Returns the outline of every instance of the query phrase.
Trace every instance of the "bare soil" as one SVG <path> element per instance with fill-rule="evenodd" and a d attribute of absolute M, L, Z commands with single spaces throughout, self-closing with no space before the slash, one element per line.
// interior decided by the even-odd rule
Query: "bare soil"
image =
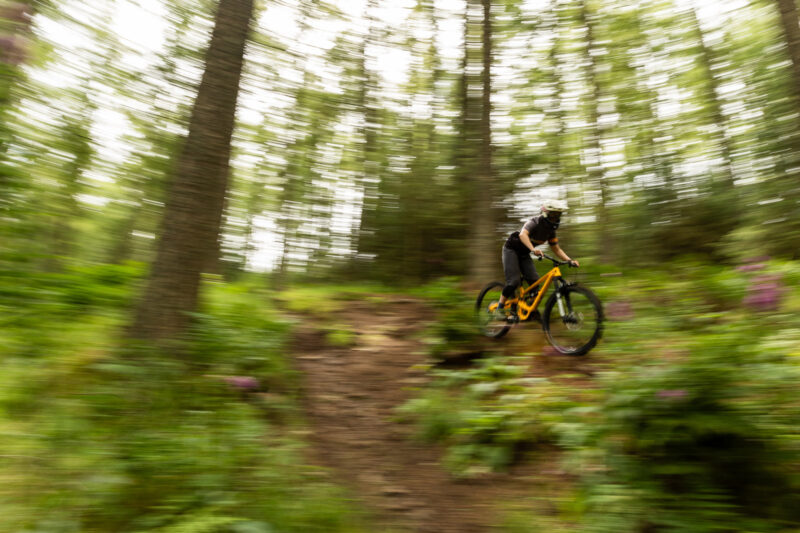
<path fill-rule="evenodd" d="M 389 302 L 371 303 L 362 301 L 348 306 L 331 319 L 352 329 L 356 335 L 349 347 L 336 347 L 327 342 L 319 321 L 310 320 L 294 329 L 293 354 L 297 369 L 302 373 L 305 408 L 312 429 L 313 461 L 332 470 L 338 482 L 348 487 L 374 518 L 376 531 L 398 531 L 471 533 L 499 531 L 507 510 L 530 509 L 532 513 L 554 513 L 552 506 L 564 484 L 565 475 L 559 467 L 556 450 L 542 452 L 506 473 L 493 473 L 467 479 L 456 478 L 440 466 L 442 448 L 416 440 L 413 426 L 397 421 L 396 408 L 415 395 L 415 389 L 427 383 L 426 366 L 431 363 L 417 334 L 431 321 L 432 311 L 419 301 L 399 298 Z M 515 328 L 503 344 L 514 353 L 531 353 L 530 375 L 551 375 L 568 371 L 590 376 L 592 370 L 576 359 L 542 357 L 542 333 L 534 328 Z"/>

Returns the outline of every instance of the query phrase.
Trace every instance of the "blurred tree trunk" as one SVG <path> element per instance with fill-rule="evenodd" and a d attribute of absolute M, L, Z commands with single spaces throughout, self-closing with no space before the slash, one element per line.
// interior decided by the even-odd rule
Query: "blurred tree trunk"
<path fill-rule="evenodd" d="M 82 86 L 77 98 L 82 104 L 81 112 L 76 116 L 64 116 L 58 130 L 60 141 L 59 148 L 71 156 L 64 164 L 58 176 L 61 191 L 54 200 L 51 217 L 51 237 L 50 248 L 45 266 L 46 270 L 55 271 L 63 267 L 62 259 L 74 255 L 76 227 L 76 223 L 83 215 L 78 196 L 82 189 L 81 180 L 86 170 L 90 165 L 94 153 L 91 140 L 91 117 L 97 106 L 87 98 L 88 89 Z"/>
<path fill-rule="evenodd" d="M 474 61 L 472 57 L 475 44 L 474 17 L 470 17 L 469 8 L 475 4 L 474 0 L 467 1 L 464 19 L 464 50 L 461 58 L 460 71 L 454 96 L 458 107 L 458 116 L 456 120 L 456 145 L 453 151 L 452 163 L 455 168 L 455 189 L 461 194 L 457 197 L 458 207 L 457 211 L 463 214 L 472 213 L 475 184 L 475 177 L 477 173 L 476 156 L 478 149 L 475 145 L 480 133 L 476 131 L 480 121 L 480 99 L 475 96 L 475 90 L 470 88 L 480 83 L 479 76 L 469 67 Z M 462 216 L 455 230 L 461 244 L 461 261 L 467 265 L 472 258 L 471 238 L 472 226 L 466 216 Z"/>
<path fill-rule="evenodd" d="M 597 63 L 591 52 L 595 45 L 595 39 L 592 16 L 588 6 L 588 0 L 580 0 L 578 15 L 579 22 L 586 30 L 586 41 L 584 49 L 585 60 L 587 65 L 587 75 L 591 93 L 591 102 L 589 102 L 589 123 L 588 144 L 593 156 L 588 162 L 587 169 L 589 185 L 598 187 L 600 192 L 600 204 L 598 208 L 597 224 L 599 229 L 600 251 L 600 259 L 604 262 L 610 262 L 614 256 L 614 237 L 610 227 L 608 204 L 610 198 L 607 181 L 602 168 L 602 148 L 601 144 L 602 132 L 600 121 L 599 107 L 602 95 Z"/>
<path fill-rule="evenodd" d="M 559 62 L 559 51 L 561 44 L 561 38 L 559 34 L 561 23 L 558 6 L 552 6 L 549 17 L 545 19 L 546 25 L 553 34 L 553 41 L 548 49 L 547 62 L 552 75 L 547 80 L 548 85 L 553 88 L 553 95 L 551 105 L 545 112 L 553 117 L 554 125 L 552 134 L 547 137 L 547 156 L 549 160 L 548 168 L 556 183 L 566 185 L 568 181 L 567 169 L 565 163 L 566 155 L 565 151 L 566 119 L 562 99 L 565 92 L 565 85 Z M 574 187 L 580 199 L 583 186 L 581 182 L 580 173 L 576 173 Z"/>
<path fill-rule="evenodd" d="M 282 187 L 278 225 L 283 237 L 283 247 L 277 275 L 277 283 L 285 283 L 292 262 L 290 256 L 292 252 L 306 251 L 310 260 L 315 250 L 320 247 L 319 243 L 311 243 L 311 237 L 318 239 L 320 235 L 303 235 L 301 229 L 303 223 L 309 220 L 317 205 L 313 205 L 312 192 L 314 181 L 321 179 L 319 170 L 315 168 L 320 148 L 330 139 L 331 133 L 330 125 L 336 118 L 337 112 L 330 104 L 325 93 L 315 88 L 320 81 L 311 71 L 305 71 L 303 83 L 296 88 L 295 97 L 295 104 L 289 116 L 291 124 L 306 124 L 304 134 L 293 141 L 287 148 L 286 153 L 287 165 L 281 173 Z"/>
<path fill-rule="evenodd" d="M 800 20 L 795 0 L 776 0 L 780 14 L 781 24 L 787 51 L 792 63 L 792 96 L 794 100 L 795 110 L 800 110 Z M 781 187 L 781 195 L 791 195 L 796 200 L 800 195 L 800 190 L 796 183 L 796 176 L 792 176 L 800 160 L 800 130 L 796 129 L 791 134 L 788 141 L 789 155 L 786 162 L 787 171 L 789 175 L 790 183 Z M 791 218 L 797 220 L 798 210 L 796 209 L 791 212 Z"/>
<path fill-rule="evenodd" d="M 732 167 L 732 151 L 731 141 L 726 132 L 726 121 L 722 109 L 722 103 L 719 97 L 719 82 L 713 71 L 714 51 L 706 45 L 703 32 L 695 9 L 689 8 L 690 25 L 695 33 L 700 53 L 699 58 L 705 77 L 704 92 L 703 96 L 714 127 L 714 136 L 721 149 L 723 181 L 720 185 L 726 188 L 733 187 L 734 177 Z"/>
<path fill-rule="evenodd" d="M 494 190 L 492 156 L 491 123 L 491 65 L 493 56 L 492 45 L 492 31 L 491 0 L 480 0 L 479 5 L 472 2 L 468 3 L 468 22 L 470 15 L 469 11 L 482 12 L 481 27 L 481 66 L 479 140 L 477 144 L 479 150 L 477 154 L 477 170 L 474 180 L 471 215 L 472 235 L 470 244 L 471 260 L 471 278 L 477 282 L 488 280 L 497 267 L 499 247 L 495 241 Z M 467 85 L 467 101 L 470 102 L 470 91 L 475 89 Z M 467 69 L 471 68 L 468 55 Z"/>
<path fill-rule="evenodd" d="M 779 179 L 775 180 L 776 190 L 777 195 L 785 199 L 780 208 L 784 217 L 789 221 L 784 230 L 785 235 L 796 235 L 800 228 L 797 223 L 800 219 L 800 186 L 798 186 L 798 167 L 800 167 L 800 129 L 796 125 L 798 121 L 794 120 L 790 123 L 796 127 L 782 136 L 786 152 L 781 165 L 779 165 Z M 800 108 L 800 20 L 795 0 L 777 0 L 777 5 L 780 15 L 782 29 L 787 51 L 792 63 L 792 77 L 791 92 L 792 104 L 796 113 Z M 777 242 L 785 242 L 784 252 L 796 258 L 798 253 L 796 239 L 791 237 L 787 240 L 777 239 Z"/>
<path fill-rule="evenodd" d="M 12 197 L 8 189 L 17 187 L 24 183 L 24 177 L 15 175 L 6 161 L 7 150 L 12 137 L 12 132 L 8 124 L 8 114 L 14 108 L 17 98 L 14 89 L 25 77 L 21 66 L 28 58 L 32 33 L 31 22 L 38 2 L 11 2 L 0 0 L 0 212 L 12 204 L 7 200 Z"/>
<path fill-rule="evenodd" d="M 373 14 L 376 7 L 376 0 L 370 0 L 367 5 L 368 31 L 358 51 L 357 68 L 358 85 L 356 91 L 355 104 L 362 115 L 363 121 L 359 132 L 362 142 L 360 153 L 360 178 L 363 197 L 359 228 L 356 238 L 355 248 L 357 252 L 366 254 L 377 253 L 377 243 L 374 237 L 377 229 L 376 224 L 377 211 L 379 207 L 379 189 L 381 174 L 381 165 L 379 159 L 378 132 L 380 118 L 379 113 L 379 106 L 374 94 L 379 85 L 377 77 L 367 65 L 367 47 L 377 42 L 377 23 Z"/>
<path fill-rule="evenodd" d="M 138 306 L 131 333 L 136 338 L 154 340 L 177 337 L 188 326 L 190 312 L 196 311 L 201 274 L 217 261 L 219 233 L 228 180 L 230 149 L 245 46 L 253 12 L 253 0 L 220 0 L 202 77 L 189 125 L 189 132 L 179 158 L 173 182 L 168 195 L 157 253 L 143 298 Z"/>
<path fill-rule="evenodd" d="M 32 26 L 32 20 L 40 2 L 30 1 L 25 2 L 0 0 L 0 75 L 0 114 L 0 127 L 4 123 L 2 119 L 11 101 L 11 87 L 20 80 L 23 74 L 19 68 L 29 59 L 31 51 L 30 41 L 33 37 Z M 0 144 L 0 149 L 5 145 Z M 0 138 L 0 143 L 4 139 Z"/>
<path fill-rule="evenodd" d="M 792 62 L 792 72 L 794 83 L 794 94 L 800 101 L 800 24 L 795 0 L 777 0 L 777 4 L 780 14 L 781 24 L 788 52 Z"/>
<path fill-rule="evenodd" d="M 450 217 L 446 212 L 447 206 L 440 206 L 441 199 L 445 197 L 441 181 L 437 179 L 437 168 L 440 156 L 435 122 L 438 115 L 436 107 L 436 92 L 440 69 L 436 45 L 437 23 L 435 6 L 431 0 L 418 0 L 415 12 L 409 22 L 411 28 L 430 30 L 429 37 L 422 39 L 412 33 L 407 45 L 412 55 L 408 86 L 412 106 L 430 111 L 428 116 L 413 116 L 408 119 L 408 126 L 404 128 L 412 159 L 409 163 L 409 172 L 403 177 L 400 197 L 403 231 L 402 275 L 408 282 L 417 282 L 421 280 L 443 275 L 450 237 L 440 231 Z"/>
<path fill-rule="evenodd" d="M 131 213 L 126 215 L 114 223 L 112 223 L 111 232 L 116 237 L 108 255 L 107 261 L 112 264 L 120 264 L 129 259 L 131 256 L 133 233 L 137 219 L 131 209 Z"/>
<path fill-rule="evenodd" d="M 436 130 L 436 123 L 440 118 L 445 98 L 438 98 L 441 91 L 442 71 L 436 44 L 438 18 L 433 0 L 418 0 L 406 23 L 408 31 L 401 34 L 411 59 L 407 84 L 403 87 L 409 112 L 394 113 L 380 108 L 376 98 L 380 84 L 363 57 L 357 64 L 356 104 L 365 124 L 360 129 L 359 168 L 364 195 L 358 249 L 360 253 L 375 255 L 371 264 L 380 277 L 414 284 L 428 277 L 443 275 L 448 269 L 451 249 L 466 250 L 466 224 L 457 226 L 459 231 L 453 230 L 451 213 L 465 213 L 461 206 L 461 188 L 452 184 L 442 167 L 448 163 L 450 144 L 442 142 L 448 136 Z M 377 21 L 369 15 L 370 28 L 359 53 L 364 56 L 366 47 L 377 42 Z M 463 241 L 452 247 L 454 234 Z M 459 258 L 458 266 L 463 273 L 464 259 Z M 382 140 L 390 137 L 396 142 L 388 144 Z M 403 163 L 391 165 L 392 159 Z M 378 5 L 373 1 L 367 9 Z"/>

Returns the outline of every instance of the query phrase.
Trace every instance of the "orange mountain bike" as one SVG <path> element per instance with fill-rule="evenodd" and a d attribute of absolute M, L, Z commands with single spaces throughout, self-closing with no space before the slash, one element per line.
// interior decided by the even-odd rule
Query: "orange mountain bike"
<path fill-rule="evenodd" d="M 548 342 L 560 353 L 568 355 L 583 355 L 589 352 L 602 336 L 603 326 L 603 312 L 601 303 L 595 294 L 587 288 L 565 280 L 559 267 L 569 263 L 543 254 L 538 260 L 547 259 L 553 262 L 554 267 L 534 283 L 526 287 L 519 287 L 514 297 L 506 301 L 503 309 L 497 309 L 504 284 L 496 281 L 488 284 L 480 293 L 477 299 L 475 310 L 477 319 L 484 335 L 493 338 L 500 338 L 507 334 L 513 325 L 528 321 L 541 321 Z M 545 304 L 544 312 L 539 319 L 537 308 L 552 284 L 554 290 Z"/>

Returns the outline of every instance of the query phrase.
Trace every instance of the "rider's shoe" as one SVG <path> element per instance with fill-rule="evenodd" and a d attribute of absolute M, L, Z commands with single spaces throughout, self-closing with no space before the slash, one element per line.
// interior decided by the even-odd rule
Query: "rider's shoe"
<path fill-rule="evenodd" d="M 514 324 L 519 322 L 519 318 L 517 312 L 518 311 L 516 303 L 512 303 L 510 307 L 504 310 L 506 314 L 505 317 L 506 322 Z"/>
<path fill-rule="evenodd" d="M 497 304 L 493 312 L 492 311 L 493 318 L 497 320 L 504 321 L 508 318 L 509 314 L 509 310 L 500 306 L 498 301 Z"/>

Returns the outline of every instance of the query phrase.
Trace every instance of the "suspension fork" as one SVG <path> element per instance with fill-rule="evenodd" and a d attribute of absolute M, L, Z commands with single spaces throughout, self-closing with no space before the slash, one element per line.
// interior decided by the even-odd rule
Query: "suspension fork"
<path fill-rule="evenodd" d="M 555 281 L 555 296 L 561 318 L 566 317 L 568 311 L 570 307 L 569 302 L 568 296 L 565 294 L 563 298 L 562 297 L 561 289 L 567 285 L 562 278 L 558 277 Z M 566 310 L 565 307 L 565 300 L 566 302 Z"/>

